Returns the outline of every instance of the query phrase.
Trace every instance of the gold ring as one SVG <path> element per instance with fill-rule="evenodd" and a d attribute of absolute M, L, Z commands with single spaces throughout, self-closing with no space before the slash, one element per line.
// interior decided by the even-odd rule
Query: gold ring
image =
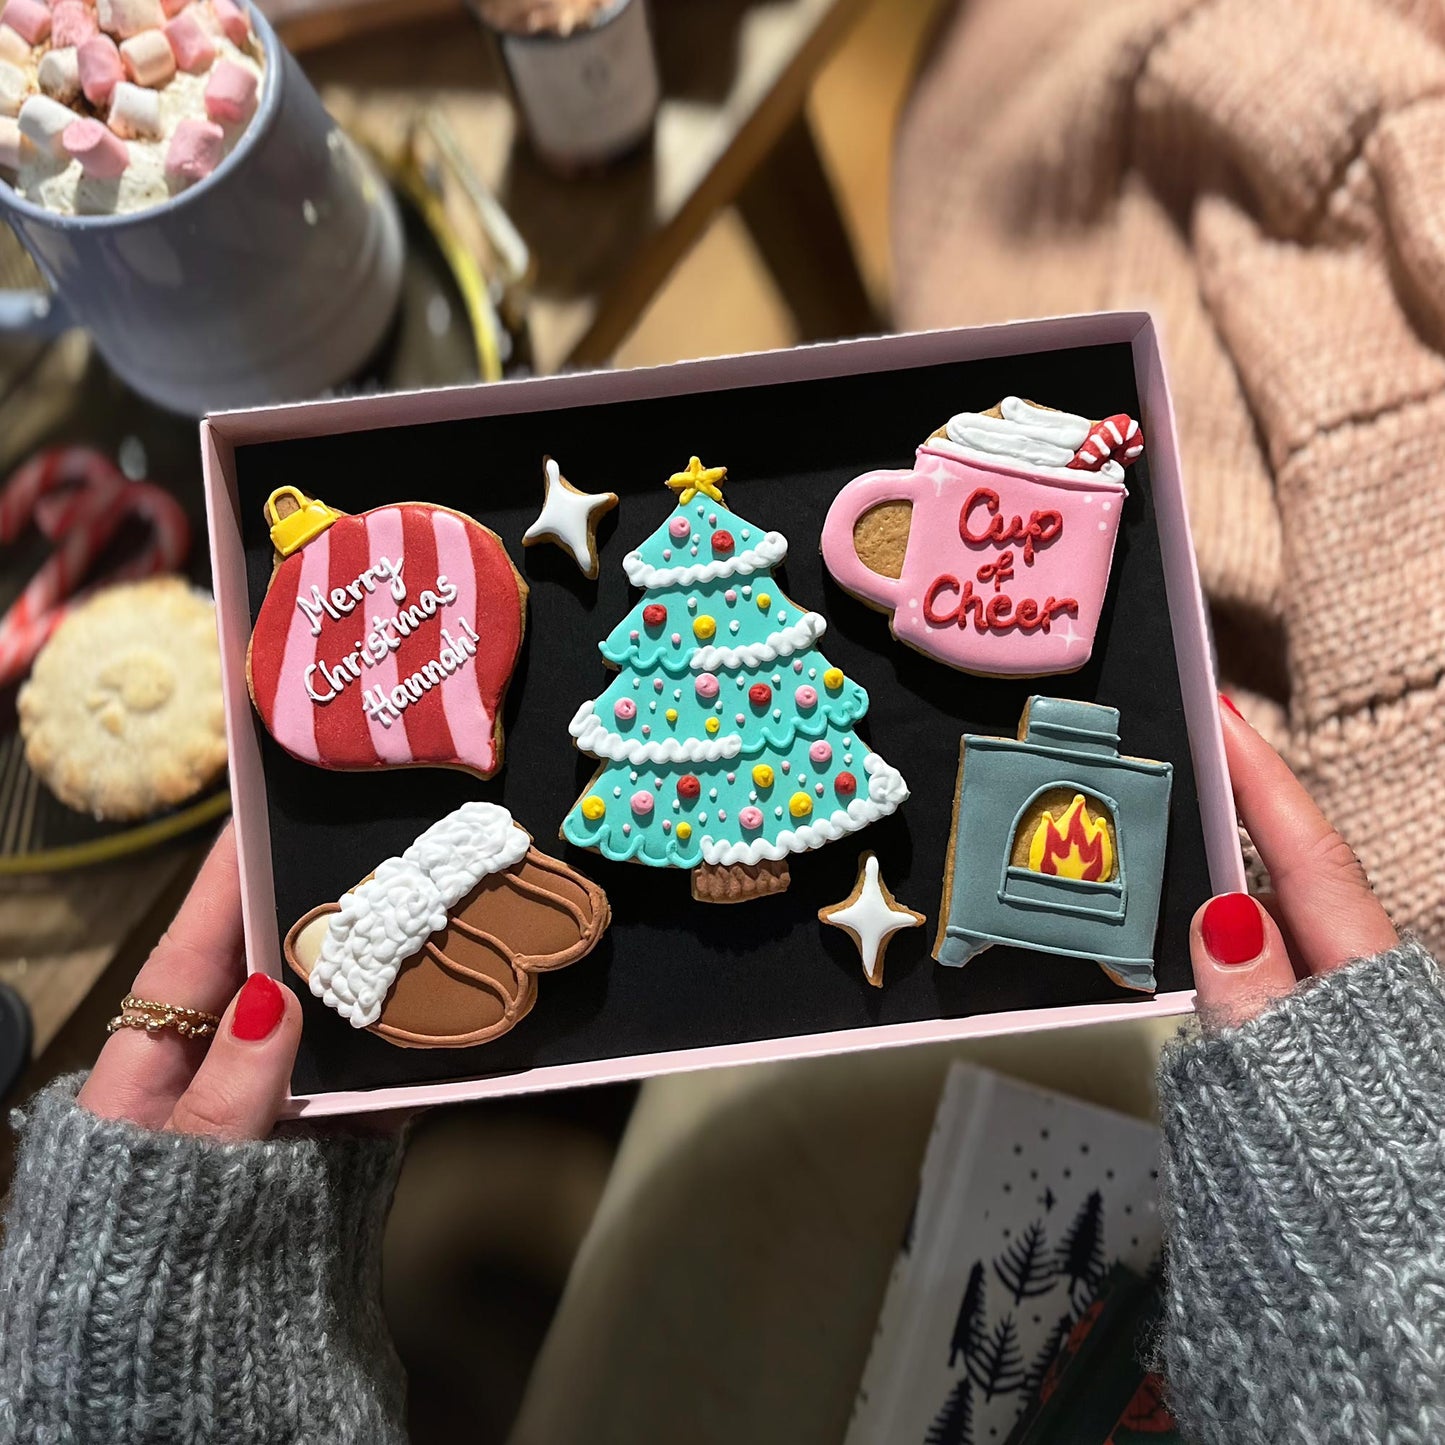
<path fill-rule="evenodd" d="M 220 1021 L 219 1016 L 205 1011 L 143 999 L 129 994 L 121 1001 L 121 1012 L 107 1023 L 107 1034 L 113 1034 L 123 1028 L 142 1030 L 153 1035 L 169 1028 L 182 1037 L 199 1039 L 209 1037 L 215 1033 Z"/>

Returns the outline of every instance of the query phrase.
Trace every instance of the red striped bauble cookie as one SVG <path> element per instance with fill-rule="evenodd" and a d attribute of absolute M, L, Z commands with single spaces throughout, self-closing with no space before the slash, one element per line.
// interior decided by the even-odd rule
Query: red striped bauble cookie
<path fill-rule="evenodd" d="M 251 697 L 267 729 L 288 754 L 327 769 L 355 770 L 418 765 L 455 766 L 488 778 L 502 766 L 502 702 L 523 642 L 527 589 L 496 534 L 465 515 L 430 503 L 404 502 L 355 515 L 342 514 L 288 486 L 268 498 L 265 511 L 279 558 L 252 634 L 247 666 Z"/>

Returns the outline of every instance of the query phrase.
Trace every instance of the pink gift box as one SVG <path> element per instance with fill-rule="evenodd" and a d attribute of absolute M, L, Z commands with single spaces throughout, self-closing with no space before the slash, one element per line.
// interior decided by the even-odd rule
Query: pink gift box
<path fill-rule="evenodd" d="M 1088 315 L 846 342 L 632 371 L 601 372 L 407 394 L 320 401 L 214 415 L 201 428 L 249 967 L 284 978 L 272 841 L 274 799 L 269 797 L 261 731 L 247 691 L 246 656 L 253 618 L 244 532 L 268 444 L 309 439 L 319 463 L 314 486 L 326 499 L 347 506 L 345 476 L 325 471 L 325 439 L 397 428 L 419 429 L 408 443 L 419 462 L 429 454 L 426 428 L 475 419 L 514 419 L 580 408 L 722 396 L 739 390 L 898 375 L 916 368 L 932 368 L 1110 345 L 1129 347 L 1147 450 L 1150 525 L 1156 530 L 1162 594 L 1152 604 L 1168 611 L 1186 745 L 1172 756 L 1177 781 L 1192 768 L 1203 887 L 1217 891 L 1244 889 L 1245 878 L 1220 729 L 1207 624 L 1185 508 L 1173 413 L 1153 322 L 1145 312 Z M 674 1036 L 626 1053 L 506 1068 L 488 1060 L 485 1045 L 458 1064 L 479 1076 L 366 1088 L 306 1088 L 288 1099 L 289 1115 L 316 1116 L 532 1092 L 703 1068 L 1189 1012 L 1194 996 L 1176 960 L 1170 986 L 1151 996 L 1031 1006 L 799 1031 L 786 1011 L 746 1035 L 692 1046 Z M 525 808 L 527 779 L 518 777 L 507 801 L 545 850 L 564 856 L 551 831 L 559 819 Z M 998 478 L 1003 513 L 1027 516 L 1039 503 L 1038 481 L 979 468 Z M 790 535 L 795 559 L 814 548 L 816 535 L 790 519 L 781 498 L 768 517 L 751 495 L 746 510 Z M 717 931 L 736 910 L 688 904 L 678 939 Z M 899 897 L 929 914 L 929 933 L 937 921 L 939 875 L 924 874 Z M 602 568 L 616 568 L 639 537 L 620 528 L 604 547 Z M 873 742 L 888 754 L 887 707 L 874 681 Z M 532 511 L 542 503 L 538 477 L 487 478 L 492 487 L 526 488 Z M 554 767 L 571 771 L 575 762 L 562 717 L 557 725 Z M 394 500 L 424 499 L 425 484 L 408 474 L 397 476 Z M 606 885 L 594 854 L 576 852 L 568 860 Z M 811 597 L 798 597 L 836 619 L 841 594 Z M 579 698 L 604 686 L 601 664 L 576 684 Z M 816 932 L 816 959 L 797 959 L 797 967 L 832 968 Z M 1018 690 L 1071 694 L 1065 677 Z M 580 453 L 574 468 L 576 484 L 597 491 Z M 767 408 L 770 399 L 754 389 L 737 407 Z M 693 448 L 710 451 L 727 437 L 699 435 Z M 928 790 L 951 788 L 951 774 L 925 780 Z M 867 472 L 867 465 L 841 471 L 836 486 Z M 1111 492 L 1085 477 L 1098 506 Z M 776 403 L 780 424 L 787 416 L 788 399 L 780 389 Z M 905 657 L 884 633 L 877 650 Z M 533 1018 L 546 1018 L 548 979 Z M 347 1024 L 308 1016 L 307 1028 Z M 251 477 L 244 509 L 239 475 Z M 380 858 L 351 870 L 359 880 Z M 615 621 L 601 612 L 599 637 Z M 604 967 L 584 958 L 572 971 Z M 1120 727 L 1129 753 L 1130 717 Z M 486 502 L 479 499 L 475 514 L 487 522 Z M 686 881 L 648 877 L 658 887 Z M 529 647 L 540 643 L 529 622 Z M 968 968 L 987 967 L 987 953 Z"/>

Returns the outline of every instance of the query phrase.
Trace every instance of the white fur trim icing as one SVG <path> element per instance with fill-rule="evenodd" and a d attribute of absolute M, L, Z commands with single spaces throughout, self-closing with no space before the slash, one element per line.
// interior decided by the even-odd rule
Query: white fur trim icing
<path fill-rule="evenodd" d="M 710 671 L 758 667 L 789 656 L 812 645 L 826 630 L 826 620 L 817 612 L 809 612 L 798 620 L 761 641 L 736 647 L 720 646 L 704 646 L 695 651 L 689 662 L 691 669 L 699 671 Z"/>
<path fill-rule="evenodd" d="M 763 860 L 777 861 L 788 854 L 814 849 L 858 830 L 894 812 L 909 796 L 908 788 L 900 774 L 877 753 L 869 753 L 862 764 L 869 778 L 868 796 L 854 798 L 847 807 L 794 830 L 785 830 L 774 840 L 759 839 L 749 843 L 719 841 L 710 836 L 704 836 L 700 844 L 703 860 L 710 864 L 723 866 L 752 865 Z"/>
<path fill-rule="evenodd" d="M 595 712 L 593 700 L 582 704 L 568 728 L 580 749 L 600 758 L 626 761 L 633 764 L 685 762 L 689 764 L 727 759 L 741 753 L 742 739 L 737 734 L 715 739 L 686 738 L 681 740 L 671 737 L 659 741 L 625 738 L 609 730 Z"/>
<path fill-rule="evenodd" d="M 340 898 L 340 911 L 332 916 L 309 980 L 310 991 L 358 1029 L 375 1022 L 401 965 L 420 951 L 431 934 L 446 926 L 448 912 L 485 877 L 515 865 L 528 853 L 530 838 L 503 807 L 472 800 L 432 825 L 400 856 L 386 859 L 368 880 Z"/>
<path fill-rule="evenodd" d="M 645 589 L 676 586 L 693 586 L 735 575 L 748 575 L 759 570 L 777 566 L 787 555 L 787 539 L 779 532 L 768 532 L 755 547 L 744 550 L 731 557 L 681 566 L 656 567 L 644 561 L 639 551 L 631 551 L 624 557 L 623 566 L 632 585 Z"/>

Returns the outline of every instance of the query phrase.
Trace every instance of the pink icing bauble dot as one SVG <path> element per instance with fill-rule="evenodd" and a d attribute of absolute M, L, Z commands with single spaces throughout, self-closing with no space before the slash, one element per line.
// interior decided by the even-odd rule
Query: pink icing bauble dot
<path fill-rule="evenodd" d="M 654 806 L 654 800 L 651 792 L 640 790 L 631 797 L 630 804 L 633 813 L 640 817 L 646 817 L 652 813 Z"/>
<path fill-rule="evenodd" d="M 735 589 L 728 589 L 724 595 L 725 601 L 729 604 L 735 603 L 737 599 L 737 595 Z"/>
<path fill-rule="evenodd" d="M 810 760 L 817 766 L 825 766 L 831 761 L 833 753 L 831 745 L 827 741 L 819 739 L 811 745 L 809 751 Z"/>
<path fill-rule="evenodd" d="M 698 677 L 695 684 L 695 689 L 698 697 L 707 700 L 715 699 L 719 692 L 719 682 L 715 675 L 706 672 Z"/>
<path fill-rule="evenodd" d="M 743 808 L 738 815 L 738 821 L 744 831 L 755 831 L 761 828 L 763 824 L 763 814 L 757 807 L 749 806 Z"/>
<path fill-rule="evenodd" d="M 669 534 L 680 541 L 687 538 L 690 532 L 690 524 L 684 517 L 674 517 L 669 525 Z"/>
<path fill-rule="evenodd" d="M 640 635 L 638 631 L 634 630 L 629 633 L 630 642 L 637 643 L 640 639 Z"/>
<path fill-rule="evenodd" d="M 795 673 L 801 674 L 803 668 L 803 664 L 801 660 L 795 660 L 792 665 Z"/>
<path fill-rule="evenodd" d="M 735 714 L 735 721 L 736 725 L 741 726 L 745 724 L 746 720 L 745 715 L 741 713 Z"/>
<path fill-rule="evenodd" d="M 797 706 L 804 709 L 809 709 L 815 706 L 817 702 L 817 692 L 812 686 L 804 685 L 797 689 L 795 699 Z"/>
<path fill-rule="evenodd" d="M 674 646 L 680 645 L 681 641 L 681 634 L 677 632 L 671 633 L 671 641 Z"/>
<path fill-rule="evenodd" d="M 614 716 L 623 721 L 630 721 L 636 716 L 637 710 L 636 704 L 630 698 L 622 698 L 617 700 L 614 706 Z"/>
<path fill-rule="evenodd" d="M 654 679 L 654 688 L 656 692 L 660 694 L 663 690 L 664 684 L 661 679 Z"/>

